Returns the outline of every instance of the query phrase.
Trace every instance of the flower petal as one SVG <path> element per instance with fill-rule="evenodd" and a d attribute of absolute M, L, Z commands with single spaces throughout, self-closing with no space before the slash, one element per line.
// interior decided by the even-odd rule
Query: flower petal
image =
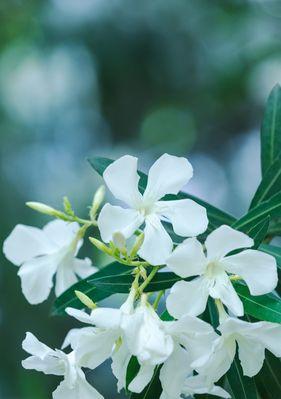
<path fill-rule="evenodd" d="M 278 282 L 277 267 L 275 258 L 272 256 L 263 252 L 255 250 L 246 250 L 235 255 L 224 258 L 221 262 L 227 271 L 241 276 L 248 286 L 251 294 L 254 295 L 262 295 L 274 290 Z"/>
<path fill-rule="evenodd" d="M 131 392 L 140 393 L 146 387 L 153 377 L 155 365 L 143 365 L 145 364 L 141 365 L 140 369 L 137 375 L 131 382 L 128 387 L 128 388 Z"/>
<path fill-rule="evenodd" d="M 48 239 L 42 230 L 34 227 L 18 224 L 12 231 L 9 235 L 4 242 L 3 247 L 3 251 L 7 259 L 17 266 L 38 256 L 52 253 L 57 249 Z"/>
<path fill-rule="evenodd" d="M 53 284 L 52 280 L 57 268 L 57 258 L 56 254 L 52 255 L 47 255 L 36 258 L 26 262 L 19 268 L 18 274 L 21 279 L 21 285 L 23 293 L 26 298 L 30 304 L 37 304 L 42 302 L 47 299 L 50 293 Z"/>
<path fill-rule="evenodd" d="M 121 207 L 117 206 L 113 206 L 107 203 L 102 209 L 99 215 L 98 220 L 98 225 L 101 235 L 102 240 L 107 243 L 113 240 L 113 235 L 116 233 L 121 233 L 126 239 L 132 236 L 136 230 L 140 227 L 144 220 L 144 219 L 138 211 L 131 209 L 125 209 Z"/>
<path fill-rule="evenodd" d="M 59 386 L 57 388 L 53 393 L 53 399 L 81 399 L 79 398 L 88 399 L 103 399 L 103 396 L 93 387 L 87 382 L 85 378 L 78 377 L 76 382 L 74 386 L 70 387 L 65 380 L 61 382 Z"/>
<path fill-rule="evenodd" d="M 74 259 L 72 255 L 71 254 L 65 258 L 59 265 L 57 270 L 56 279 L 55 289 L 55 293 L 57 297 L 59 296 L 78 281 L 78 279 L 73 269 L 73 265 Z"/>
<path fill-rule="evenodd" d="M 78 223 L 76 222 L 71 223 L 57 219 L 50 222 L 44 226 L 43 230 L 46 235 L 51 242 L 59 249 L 66 246 L 70 245 L 73 240 L 77 234 L 80 227 Z"/>
<path fill-rule="evenodd" d="M 239 359 L 240 359 L 243 370 L 243 374 L 249 377 L 252 377 L 258 373 L 261 369 L 264 361 L 265 355 L 265 349 L 263 345 L 241 336 L 241 337 L 237 338 Z M 280 342 L 279 345 L 280 347 Z"/>
<path fill-rule="evenodd" d="M 236 249 L 243 248 L 251 247 L 254 243 L 253 239 L 249 237 L 245 234 L 230 227 L 226 225 L 222 225 L 211 233 L 209 235 L 206 240 L 205 244 L 207 249 L 207 255 L 210 260 L 222 258 L 230 252 Z"/>
<path fill-rule="evenodd" d="M 179 318 L 185 315 L 196 316 L 200 315 L 205 310 L 209 294 L 206 282 L 203 277 L 199 277 L 189 282 L 181 281 L 177 282 L 171 289 L 171 291 L 167 299 L 166 304 L 168 312 L 175 318 Z"/>
<path fill-rule="evenodd" d="M 161 223 L 160 219 L 155 215 L 151 215 L 146 218 L 146 225 L 144 229 L 144 241 L 139 251 L 138 252 L 139 256 L 146 260 L 152 265 L 159 265 L 164 264 L 167 258 L 171 253 L 173 248 L 173 244 L 172 240 Z"/>
<path fill-rule="evenodd" d="M 208 223 L 207 213 L 205 208 L 194 201 L 189 199 L 181 199 L 183 200 L 167 201 L 158 201 L 156 204 L 157 212 L 166 218 L 172 223 L 174 231 L 177 235 L 185 237 L 191 237 L 196 236 L 202 233 L 207 229 Z"/>
<path fill-rule="evenodd" d="M 73 261 L 73 267 L 75 274 L 82 278 L 83 279 L 88 277 L 98 271 L 98 268 L 92 266 L 92 263 L 90 259 L 88 258 L 81 259 L 75 258 Z"/>
<path fill-rule="evenodd" d="M 190 358 L 188 352 L 179 345 L 177 345 L 171 355 L 166 361 L 163 365 L 160 371 L 160 376 L 159 376 L 164 393 L 167 397 L 176 398 L 180 398 L 182 387 L 187 376 L 189 374 L 193 371 L 190 366 Z"/>
<path fill-rule="evenodd" d="M 109 308 L 95 308 L 91 313 L 91 319 L 92 323 L 96 325 L 97 327 L 105 329 L 117 329 L 120 327 L 122 314 L 120 310 L 121 309 Z"/>
<path fill-rule="evenodd" d="M 32 333 L 28 332 L 27 331 L 24 341 L 22 342 L 22 346 L 23 350 L 30 354 L 38 357 L 42 359 L 43 359 L 48 355 L 53 352 L 53 350 L 43 343 L 38 340 Z"/>
<path fill-rule="evenodd" d="M 136 157 L 125 155 L 117 160 L 107 167 L 103 174 L 103 177 L 107 186 L 112 193 L 115 197 L 128 205 L 133 208 L 137 207 L 142 199 L 142 197 L 138 189 L 139 176 L 137 172 L 137 164 L 138 160 Z"/>
<path fill-rule="evenodd" d="M 231 281 L 226 273 L 222 273 L 216 277 L 214 286 L 208 290 L 211 297 L 215 299 L 220 299 L 227 308 L 234 314 L 239 317 L 244 315 L 244 311 L 243 304 L 235 290 L 232 285 Z"/>
<path fill-rule="evenodd" d="M 114 375 L 117 379 L 117 384 L 118 392 L 126 386 L 126 382 L 127 368 L 132 355 L 129 351 L 127 347 L 123 342 L 121 346 L 117 351 L 113 352 L 112 359 L 112 363 L 111 365 L 112 371 Z"/>
<path fill-rule="evenodd" d="M 79 321 L 83 323 L 89 324 L 93 324 L 92 322 L 91 315 L 88 314 L 84 311 L 69 307 L 65 309 L 65 312 L 69 315 L 73 317 Z"/>
<path fill-rule="evenodd" d="M 182 157 L 173 156 L 168 154 L 163 154 L 152 166 L 149 171 L 148 176 L 148 180 L 146 189 L 144 195 L 144 200 L 147 202 L 152 203 L 162 198 L 167 194 L 177 194 L 183 187 L 191 178 L 193 174 L 193 169 L 191 165 L 187 159 Z"/>
<path fill-rule="evenodd" d="M 208 384 L 206 376 L 202 375 L 195 375 L 186 379 L 184 386 L 183 393 L 188 396 L 195 394 L 209 394 L 218 396 L 224 398 L 231 398 L 231 397 L 228 392 L 227 392 L 222 388 L 213 384 Z"/>
<path fill-rule="evenodd" d="M 184 278 L 192 276 L 201 275 L 204 271 L 207 261 L 201 243 L 195 238 L 191 238 L 186 240 L 181 244 L 177 246 L 177 247 L 167 259 L 166 263 L 169 268 L 175 273 L 181 277 Z"/>

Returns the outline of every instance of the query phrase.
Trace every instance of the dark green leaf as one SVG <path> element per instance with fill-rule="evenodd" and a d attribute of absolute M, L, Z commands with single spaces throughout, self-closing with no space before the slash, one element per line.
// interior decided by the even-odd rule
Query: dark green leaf
<path fill-rule="evenodd" d="M 268 231 L 268 236 L 273 237 L 277 236 L 281 236 L 281 218 L 276 218 L 272 220 L 271 220 Z"/>
<path fill-rule="evenodd" d="M 281 150 L 281 87 L 278 85 L 276 85 L 271 92 L 267 101 L 265 112 L 262 124 L 261 133 L 261 155 L 262 173 L 264 177 L 266 173 L 278 156 Z"/>
<path fill-rule="evenodd" d="M 234 285 L 237 292 L 239 296 L 243 303 L 245 312 L 259 320 L 263 320 L 277 323 L 281 323 L 281 300 L 277 294 L 272 293 L 260 296 L 252 296 L 246 286 L 240 283 L 235 283 Z"/>
<path fill-rule="evenodd" d="M 94 281 L 106 276 L 114 276 L 112 275 L 131 273 L 131 268 L 123 265 L 117 262 L 113 262 L 99 271 L 94 274 L 90 276 L 86 279 L 82 280 L 75 284 L 56 299 L 53 306 L 52 311 L 52 315 L 64 315 L 66 307 L 73 307 L 81 310 L 84 306 L 79 299 L 75 296 L 75 290 L 81 291 L 91 298 L 94 302 L 98 302 L 106 298 L 112 294 L 100 290 L 96 287 L 88 283 L 88 280 Z"/>
<path fill-rule="evenodd" d="M 110 294 L 119 293 L 128 293 L 133 282 L 134 278 L 132 275 L 118 275 L 116 276 L 111 276 L 97 279 L 93 280 L 89 280 L 89 283 L 92 284 L 100 289 L 112 293 Z M 149 283 L 145 289 L 145 292 L 152 292 L 164 290 L 172 287 L 177 281 L 181 280 L 181 278 L 175 274 L 171 272 L 159 272 L 154 276 L 153 280 Z"/>
<path fill-rule="evenodd" d="M 272 217 L 277 216 L 281 216 L 281 193 L 277 193 L 279 194 L 274 195 L 271 199 L 259 205 L 250 211 L 245 215 L 234 223 L 232 227 L 243 232 L 247 233 L 263 220 L 269 216 Z"/>
<path fill-rule="evenodd" d="M 264 239 L 266 237 L 269 225 L 270 220 L 270 216 L 268 216 L 268 217 L 264 219 L 255 226 L 251 228 L 248 232 L 248 235 L 253 238 L 255 243 L 253 249 L 257 249 L 260 245 Z"/>
<path fill-rule="evenodd" d="M 203 320 L 210 324 L 215 328 L 216 330 L 219 324 L 218 312 L 213 298 L 209 297 L 208 299 L 207 306 L 204 312 L 200 317 Z"/>
<path fill-rule="evenodd" d="M 281 190 L 281 159 L 277 159 L 270 167 L 265 174 L 254 196 L 250 206 L 250 210 L 254 208 L 263 202 L 267 201 Z"/>
<path fill-rule="evenodd" d="M 208 231 L 211 231 L 223 224 L 232 225 L 235 221 L 234 217 L 219 209 L 196 197 L 186 193 L 181 192 L 176 196 L 172 195 L 168 195 L 163 198 L 164 200 L 185 199 L 187 198 L 195 201 L 199 204 L 205 207 L 207 211 L 209 220 L 209 224 Z M 108 166 L 114 161 L 109 159 L 100 157 L 94 157 L 88 160 L 92 167 L 102 176 L 103 173 L 107 166 Z M 147 183 L 147 177 L 143 172 L 138 172 L 140 176 L 139 186 L 140 192 L 144 193 Z"/>
<path fill-rule="evenodd" d="M 241 367 L 240 362 L 237 355 L 236 355 L 231 367 L 227 373 L 226 378 L 231 389 L 232 393 L 232 399 L 258 399 L 256 387 L 254 379 L 247 377 L 243 375 L 243 371 Z"/>
<path fill-rule="evenodd" d="M 128 387 L 129 385 L 137 375 L 140 369 L 140 365 L 136 356 L 132 356 L 128 364 L 126 374 L 126 390 L 128 390 Z"/>
<path fill-rule="evenodd" d="M 130 399 L 159 399 L 160 396 L 162 392 L 162 388 L 161 383 L 159 377 L 160 369 L 159 365 L 155 370 L 154 375 L 152 379 L 148 385 L 146 386 L 142 392 L 138 394 L 136 393 L 132 393 L 130 397 Z"/>
<path fill-rule="evenodd" d="M 270 353 L 270 352 L 266 351 L 265 359 L 262 370 L 258 374 L 255 379 L 262 399 L 272 399 L 281 398 L 281 360 Z"/>

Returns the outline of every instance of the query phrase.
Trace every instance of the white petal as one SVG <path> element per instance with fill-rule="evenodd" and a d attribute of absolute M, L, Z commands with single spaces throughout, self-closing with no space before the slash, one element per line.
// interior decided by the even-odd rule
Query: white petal
<path fill-rule="evenodd" d="M 97 308 L 92 311 L 91 315 L 91 319 L 92 323 L 96 325 L 97 327 L 107 329 L 118 329 L 120 326 L 122 314 L 120 310 L 121 309 L 107 308 Z"/>
<path fill-rule="evenodd" d="M 127 368 L 132 355 L 129 351 L 127 347 L 123 342 L 121 346 L 116 352 L 113 353 L 112 358 L 112 366 L 111 364 L 112 371 L 114 375 L 117 379 L 117 384 L 118 392 L 126 386 L 126 382 Z"/>
<path fill-rule="evenodd" d="M 181 394 L 182 388 L 185 380 L 188 374 L 190 374 L 192 370 L 190 366 L 190 358 L 187 351 L 178 344 L 172 354 L 163 365 L 160 372 L 160 379 L 163 390 L 168 397 L 175 398 L 179 398 Z"/>
<path fill-rule="evenodd" d="M 105 331 L 101 330 L 94 333 L 88 329 L 84 329 L 83 333 L 80 334 L 78 342 L 75 349 L 77 361 L 80 366 L 87 367 L 91 369 L 94 369 L 104 362 L 107 359 L 111 356 L 113 348 L 115 342 L 119 336 L 116 331 L 106 330 Z"/>
<path fill-rule="evenodd" d="M 189 199 L 181 199 L 183 200 L 165 201 L 157 201 L 156 206 L 157 212 L 166 218 L 172 223 L 174 231 L 177 235 L 185 237 L 191 237 L 196 236 L 202 233 L 207 229 L 208 223 L 207 213 L 205 208 L 194 201 Z"/>
<path fill-rule="evenodd" d="M 235 255 L 224 258 L 221 262 L 228 272 L 241 276 L 247 284 L 252 295 L 262 295 L 274 290 L 278 282 L 277 267 L 275 258 L 272 256 L 263 252 L 255 250 L 246 250 Z"/>
<path fill-rule="evenodd" d="M 98 391 L 87 382 L 86 379 L 79 378 L 76 383 L 73 387 L 69 387 L 69 386 L 66 381 L 62 381 L 55 391 L 53 393 L 53 399 L 103 399 L 103 396 L 98 393 Z"/>
<path fill-rule="evenodd" d="M 253 377 L 255 375 L 261 370 L 265 356 L 265 350 L 264 346 L 260 344 L 249 339 L 242 337 L 237 338 L 239 359 L 240 359 L 243 370 L 243 374 L 249 377 Z M 280 347 L 280 342 L 279 345 Z"/>
<path fill-rule="evenodd" d="M 172 288 L 166 302 L 168 312 L 175 318 L 179 318 L 185 315 L 197 316 L 201 314 L 206 309 L 207 300 L 209 295 L 205 279 L 203 277 L 199 277 L 189 282 L 181 281 L 177 282 Z"/>
<path fill-rule="evenodd" d="M 26 352 L 30 354 L 38 357 L 42 359 L 43 359 L 48 355 L 53 352 L 53 350 L 43 343 L 38 340 L 32 333 L 28 332 L 27 332 L 24 340 L 22 343 L 22 347 Z"/>
<path fill-rule="evenodd" d="M 193 170 L 191 165 L 186 158 L 173 156 L 168 154 L 163 154 L 152 166 L 149 171 L 148 177 L 148 181 L 146 189 L 144 195 L 144 200 L 147 202 L 154 202 L 162 198 L 167 194 L 177 194 L 183 187 L 191 178 L 193 174 Z"/>
<path fill-rule="evenodd" d="M 70 245 L 73 240 L 77 234 L 79 229 L 79 224 L 75 222 L 71 223 L 57 219 L 57 220 L 52 221 L 45 225 L 43 229 L 44 232 L 51 242 L 52 242 L 56 245 L 58 249 Z"/>
<path fill-rule="evenodd" d="M 214 286 L 209 289 L 209 294 L 215 299 L 220 299 L 227 308 L 234 314 L 239 317 L 244 315 L 244 311 L 243 304 L 238 295 L 233 287 L 231 282 L 228 277 L 226 273 L 222 273 L 216 277 Z"/>
<path fill-rule="evenodd" d="M 33 304 L 37 304 L 42 302 L 47 299 L 50 293 L 51 289 L 53 285 L 53 277 L 56 272 L 57 266 L 57 258 L 56 254 L 52 255 L 47 255 L 35 258 L 31 260 L 24 263 L 19 269 L 18 274 L 21 279 L 21 284 L 23 293 L 29 303 Z"/>
<path fill-rule="evenodd" d="M 52 356 L 47 356 L 46 358 L 42 359 L 36 356 L 31 356 L 26 359 L 22 361 L 22 367 L 29 370 L 34 370 L 42 372 L 45 374 L 52 375 L 64 375 L 65 370 L 65 366 L 59 361 L 61 360 L 56 357 Z"/>
<path fill-rule="evenodd" d="M 151 215 L 146 218 L 146 225 L 144 231 L 144 241 L 138 253 L 140 257 L 141 257 L 153 265 L 159 265 L 164 264 L 167 258 L 171 253 L 173 248 L 173 244 L 172 240 L 161 223 L 160 219 L 155 215 Z"/>
<path fill-rule="evenodd" d="M 126 239 L 132 236 L 136 230 L 140 227 L 144 220 L 144 219 L 138 211 L 131 209 L 125 209 L 121 207 L 117 206 L 113 206 L 107 203 L 102 209 L 99 215 L 98 220 L 98 225 L 100 232 L 102 240 L 107 243 L 113 240 L 113 235 L 116 233 L 121 233 Z"/>
<path fill-rule="evenodd" d="M 139 192 L 138 188 L 139 176 L 137 172 L 137 158 L 132 156 L 126 155 L 117 160 L 107 167 L 103 174 L 103 177 L 109 189 L 116 198 L 122 201 L 127 204 L 133 208 L 137 207 L 142 198 L 141 194 Z"/>
<path fill-rule="evenodd" d="M 67 334 L 65 338 L 61 347 L 61 349 L 65 349 L 66 348 L 69 346 L 73 349 L 71 350 L 75 350 L 79 342 L 80 336 L 80 335 L 85 333 L 86 330 L 87 332 L 95 334 L 97 330 L 97 329 L 93 327 L 85 327 L 83 328 L 75 328 L 70 330 Z"/>
<path fill-rule="evenodd" d="M 146 387 L 153 377 L 155 365 L 141 365 L 140 369 L 137 375 L 131 382 L 128 387 L 128 389 L 132 392 L 140 393 Z"/>
<path fill-rule="evenodd" d="M 251 247 L 254 243 L 253 239 L 249 237 L 245 234 L 230 227 L 226 225 L 222 225 L 211 233 L 208 236 L 205 243 L 207 250 L 208 259 L 212 260 L 215 259 L 219 259 L 223 257 L 235 249 Z"/>
<path fill-rule="evenodd" d="M 190 377 L 185 381 L 183 393 L 187 395 L 200 394 L 208 393 L 212 395 L 216 395 L 223 398 L 231 398 L 231 396 L 225 390 L 218 386 L 216 386 L 212 384 L 208 384 L 208 382 L 206 378 L 206 376 L 200 375 L 196 375 Z"/>
<path fill-rule="evenodd" d="M 4 242 L 3 247 L 3 252 L 7 259 L 13 263 L 18 266 L 27 261 L 28 261 L 37 256 L 51 253 L 55 251 L 56 249 L 48 239 L 42 230 L 34 227 L 19 224 L 15 227 L 7 238 Z"/>
<path fill-rule="evenodd" d="M 90 259 L 88 258 L 81 259 L 75 258 L 73 261 L 73 267 L 75 274 L 84 279 L 88 277 L 98 271 L 98 268 L 92 266 L 92 263 Z"/>
<path fill-rule="evenodd" d="M 271 352 L 277 357 L 281 358 L 281 325 L 276 323 L 262 322 L 258 323 L 253 323 L 255 324 L 259 324 L 259 331 L 257 331 L 257 338 L 263 346 Z"/>
<path fill-rule="evenodd" d="M 91 316 L 84 311 L 79 310 L 74 308 L 69 307 L 65 309 L 65 312 L 69 315 L 73 317 L 83 323 L 89 324 L 93 324 L 92 321 Z"/>
<path fill-rule="evenodd" d="M 55 292 L 56 296 L 59 296 L 78 281 L 78 279 L 74 271 L 74 258 L 71 253 L 70 255 L 65 258 L 59 265 L 56 276 Z"/>
<path fill-rule="evenodd" d="M 177 246 L 177 247 L 167 259 L 166 263 L 169 268 L 175 273 L 181 277 L 184 278 L 192 276 L 201 275 L 205 268 L 207 262 L 203 250 L 201 243 L 195 238 L 191 238 L 186 240 L 181 244 Z"/>

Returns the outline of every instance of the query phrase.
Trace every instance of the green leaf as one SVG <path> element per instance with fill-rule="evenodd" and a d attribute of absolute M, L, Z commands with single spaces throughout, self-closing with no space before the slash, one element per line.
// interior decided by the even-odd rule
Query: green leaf
<path fill-rule="evenodd" d="M 263 202 L 267 201 L 281 190 L 281 159 L 277 159 L 270 167 L 265 174 L 251 202 L 250 209 L 254 208 Z"/>
<path fill-rule="evenodd" d="M 232 399 L 258 399 L 257 391 L 254 379 L 247 377 L 243 375 L 243 371 L 241 367 L 240 362 L 237 355 L 236 355 L 230 369 L 229 370 L 226 375 L 226 378 L 228 382 L 232 392 Z"/>
<path fill-rule="evenodd" d="M 131 275 L 116 275 L 92 280 L 88 280 L 89 284 L 92 284 L 101 290 L 107 291 L 112 294 L 117 293 L 128 293 L 135 278 Z M 164 290 L 173 287 L 171 286 L 178 281 L 182 279 L 175 274 L 171 272 L 160 272 L 155 275 L 153 279 L 147 286 L 144 291 L 147 292 L 152 292 Z"/>
<path fill-rule="evenodd" d="M 258 388 L 261 394 L 261 398 L 272 399 L 281 398 L 281 371 L 280 373 L 281 367 L 281 360 L 270 353 L 270 352 L 266 351 L 265 359 L 262 370 L 259 373 L 255 378 L 257 383 Z"/>
<path fill-rule="evenodd" d="M 252 296 L 249 291 L 248 287 L 238 282 L 234 284 L 235 289 L 243 303 L 245 312 L 257 319 L 277 323 L 281 323 L 281 299 L 276 295 L 272 293 L 264 295 L 258 296 Z"/>
<path fill-rule="evenodd" d="M 160 396 L 162 392 L 162 388 L 161 383 L 159 377 L 159 375 L 161 367 L 157 366 L 155 370 L 153 377 L 149 384 L 146 386 L 142 392 L 138 394 L 136 393 L 132 393 L 130 397 L 130 399 L 159 399 Z"/>
<path fill-rule="evenodd" d="M 281 218 L 276 218 L 272 220 L 271 220 L 268 231 L 268 236 L 274 237 L 277 236 L 281 236 Z"/>
<path fill-rule="evenodd" d="M 73 307 L 79 309 L 81 309 L 85 307 L 81 302 L 75 295 L 75 290 L 81 291 L 91 298 L 94 302 L 98 302 L 106 298 L 112 294 L 105 291 L 101 291 L 96 287 L 88 282 L 88 280 L 94 281 L 106 276 L 112 276 L 118 274 L 122 275 L 131 272 L 131 268 L 123 265 L 117 262 L 113 262 L 94 274 L 85 279 L 80 281 L 72 286 L 56 299 L 53 306 L 51 311 L 52 315 L 64 315 L 66 307 Z"/>
<path fill-rule="evenodd" d="M 250 211 L 245 215 L 234 223 L 232 227 L 243 232 L 248 233 L 252 229 L 259 223 L 264 219 L 268 217 L 281 216 L 281 192 L 272 197 L 271 199 L 259 205 Z"/>
<path fill-rule="evenodd" d="M 253 249 L 257 249 L 260 245 L 265 237 L 266 237 L 269 226 L 270 220 L 270 216 L 268 216 L 260 222 L 255 226 L 251 228 L 248 232 L 248 235 L 253 238 L 255 243 Z"/>
<path fill-rule="evenodd" d="M 140 369 L 140 365 L 136 356 L 132 356 L 128 364 L 126 374 L 126 390 L 128 390 L 128 387 L 129 385 L 137 375 Z"/>
<path fill-rule="evenodd" d="M 262 244 L 259 246 L 259 250 L 260 250 L 271 255 L 275 257 L 277 264 L 281 270 L 281 248 L 270 244 Z"/>
<path fill-rule="evenodd" d="M 266 173 L 278 156 L 281 150 L 281 87 L 278 85 L 276 85 L 271 92 L 267 101 L 266 107 L 261 129 L 261 155 L 262 173 L 264 177 Z"/>
<path fill-rule="evenodd" d="M 163 198 L 164 200 L 185 199 L 191 199 L 195 201 L 206 208 L 208 214 L 209 222 L 208 230 L 209 232 L 213 230 L 223 224 L 231 225 L 235 222 L 235 218 L 227 213 L 223 211 L 192 195 L 186 193 L 180 192 L 177 196 L 173 195 L 168 195 Z M 92 167 L 102 176 L 104 171 L 114 160 L 100 157 L 94 157 L 88 160 Z M 138 172 L 140 176 L 139 186 L 139 190 L 143 193 L 146 187 L 147 183 L 147 175 L 139 171 Z"/>

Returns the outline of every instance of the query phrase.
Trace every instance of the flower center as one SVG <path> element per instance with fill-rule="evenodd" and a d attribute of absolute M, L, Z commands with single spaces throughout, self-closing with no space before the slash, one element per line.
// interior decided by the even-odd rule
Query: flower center
<path fill-rule="evenodd" d="M 224 270 L 220 264 L 219 262 L 215 261 L 209 263 L 206 269 L 205 274 L 206 277 L 211 279 L 215 278 L 223 272 Z"/>

